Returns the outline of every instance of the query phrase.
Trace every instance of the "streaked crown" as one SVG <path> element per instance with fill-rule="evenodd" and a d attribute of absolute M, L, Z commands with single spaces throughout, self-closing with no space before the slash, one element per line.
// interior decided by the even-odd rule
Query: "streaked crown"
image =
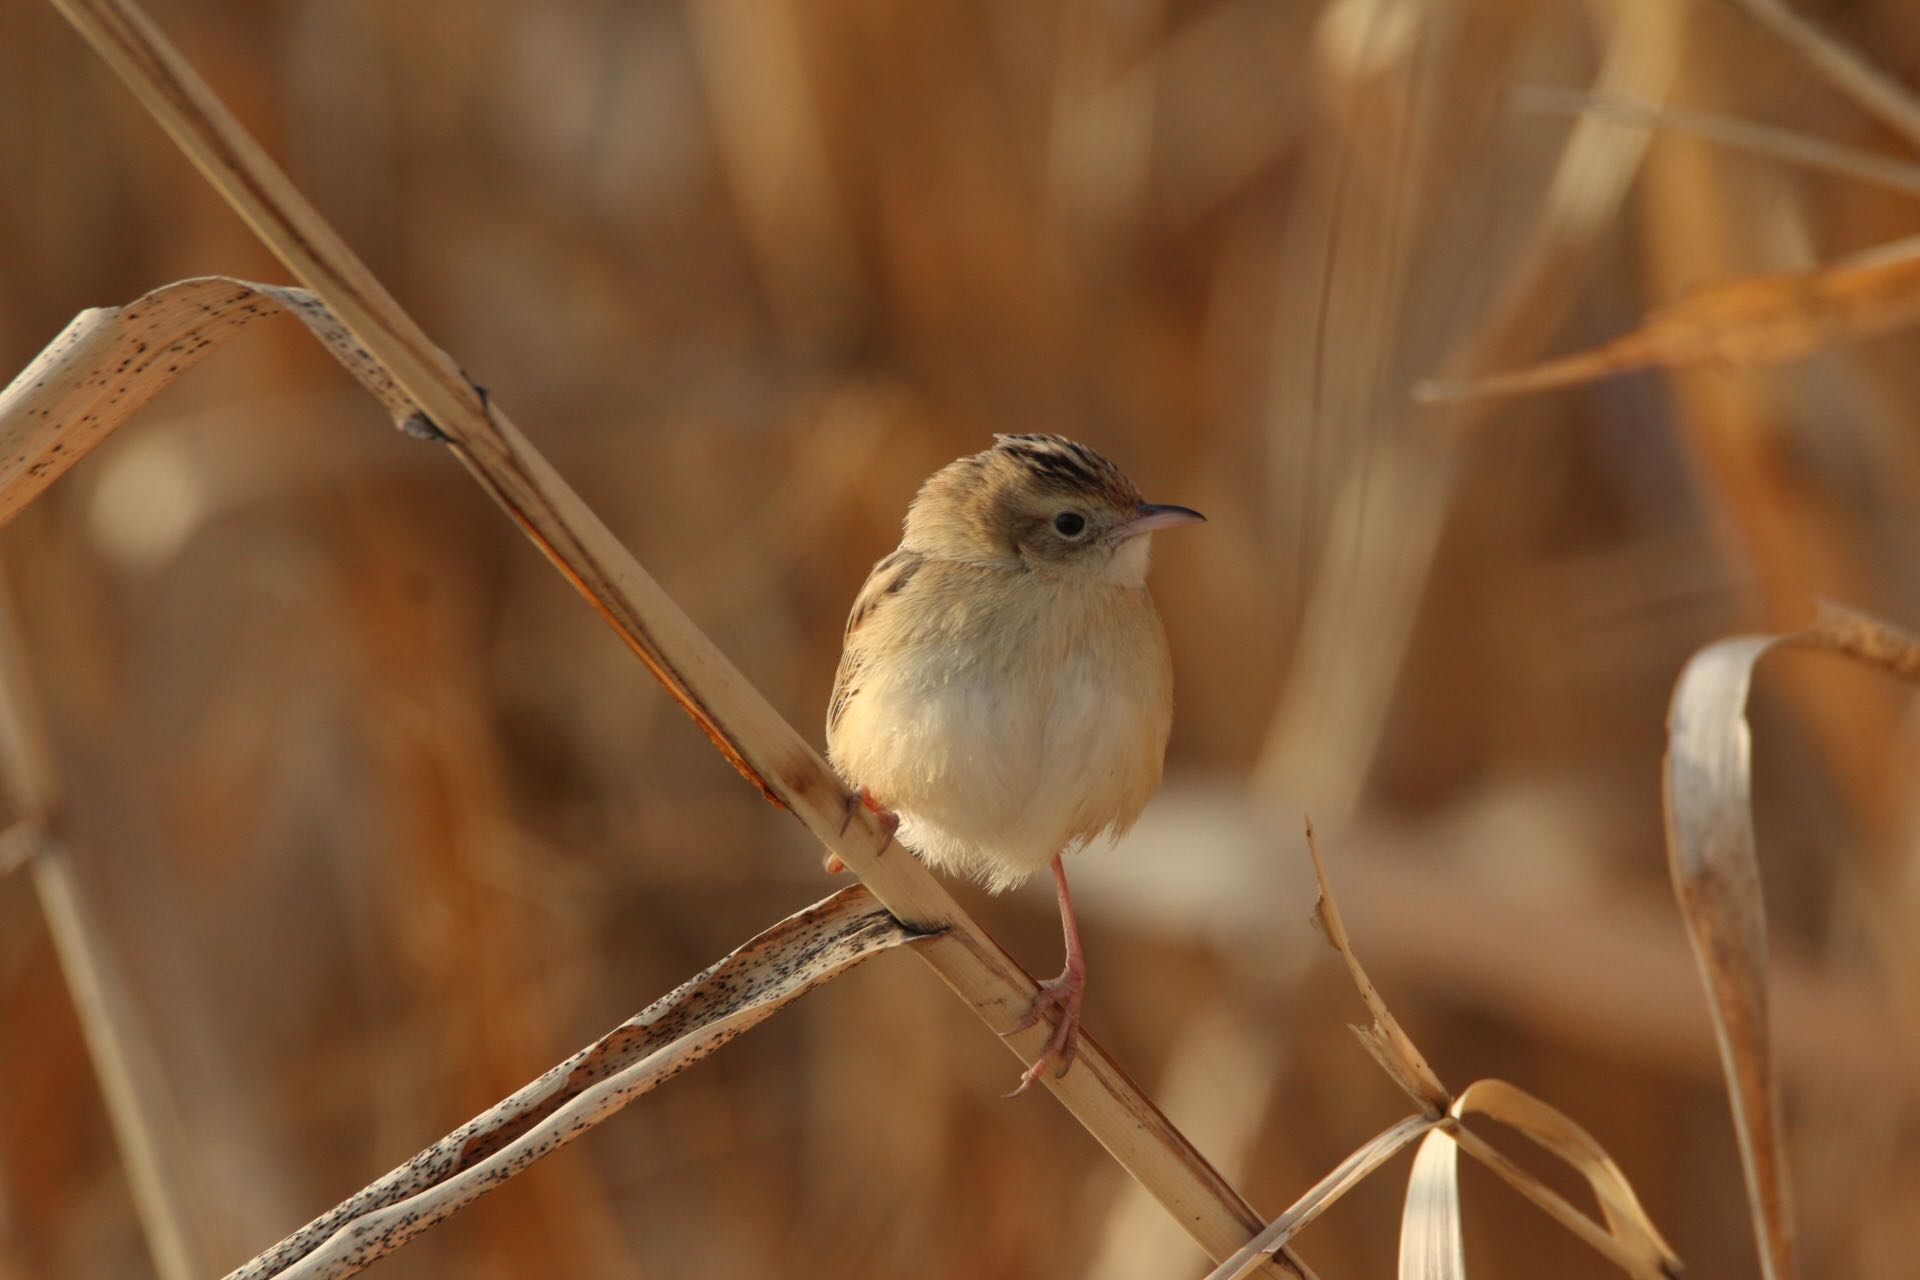
<path fill-rule="evenodd" d="M 903 546 L 930 556 L 979 563 L 1034 566 L 1103 561 L 1115 550 L 1111 536 L 1140 512 L 1140 491 L 1115 464 L 1091 448 L 1052 434 L 997 435 L 994 447 L 949 464 L 926 481 L 909 509 Z"/>
<path fill-rule="evenodd" d="M 1141 502 L 1139 490 L 1112 461 L 1087 446 L 1053 434 L 996 435 L 996 446 L 982 457 L 1003 459 L 1013 464 L 1028 483 L 1037 489 L 1098 502 L 1129 512 Z"/>

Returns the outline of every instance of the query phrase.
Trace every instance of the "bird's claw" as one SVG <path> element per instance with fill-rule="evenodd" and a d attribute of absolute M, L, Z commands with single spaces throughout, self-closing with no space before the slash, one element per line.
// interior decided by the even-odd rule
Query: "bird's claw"
<path fill-rule="evenodd" d="M 1043 1076 L 1049 1067 L 1057 1064 L 1055 1078 L 1064 1077 L 1077 1055 L 1079 1044 L 1079 1017 L 1085 983 L 1085 973 L 1069 969 L 1057 977 L 1043 982 L 1027 1012 L 1017 1024 L 1002 1034 L 1004 1038 L 1036 1025 L 1050 1008 L 1057 1016 L 1052 1032 L 1040 1054 L 1022 1075 L 1016 1088 L 1004 1096 L 1009 1098 L 1019 1096 Z"/>
<path fill-rule="evenodd" d="M 875 814 L 887 837 L 880 851 L 883 855 L 892 844 L 901 821 L 899 815 L 886 808 L 863 786 L 855 793 L 850 793 L 845 797 L 843 819 L 839 829 L 840 836 L 845 834 L 859 808 L 863 806 Z M 845 869 L 845 862 L 836 854 L 829 852 L 824 863 L 826 871 L 830 874 L 837 874 Z"/>

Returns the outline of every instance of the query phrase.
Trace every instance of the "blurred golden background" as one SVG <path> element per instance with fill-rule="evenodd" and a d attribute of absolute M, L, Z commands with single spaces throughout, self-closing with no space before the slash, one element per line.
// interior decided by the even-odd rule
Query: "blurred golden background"
<path fill-rule="evenodd" d="M 1659 782 L 1666 698 L 1688 654 L 1722 635 L 1799 625 L 1819 595 L 1920 622 L 1920 370 L 1910 333 L 1850 344 L 1787 367 L 1646 374 L 1511 401 L 1416 405 L 1413 383 L 1595 346 L 1696 286 L 1827 262 L 1913 233 L 1913 194 L 1656 129 L 1525 108 L 1516 88 L 1592 89 L 1790 129 L 1901 160 L 1914 149 L 1737 3 L 1672 0 L 1057 0 L 278 3 L 155 0 L 154 16 L 404 304 L 491 391 L 697 621 L 796 725 L 821 724 L 847 606 L 924 475 L 1000 431 L 1059 430 L 1109 453 L 1154 497 L 1206 510 L 1210 526 L 1161 541 L 1153 580 L 1175 651 L 1179 707 L 1165 790 L 1118 849 L 1073 863 L 1091 965 L 1087 1024 L 1262 1211 L 1274 1213 L 1407 1106 L 1343 1026 L 1362 1016 L 1343 968 L 1307 923 L 1314 895 L 1298 817 L 1314 815 L 1358 950 L 1443 1079 L 1507 1078 L 1573 1114 L 1615 1155 L 1694 1276 L 1758 1275 L 1711 1024 L 1664 869 Z M 128 988 L 196 1268 L 222 1274 L 783 916 L 833 889 L 801 827 L 764 805 L 443 451 L 402 437 L 296 324 L 264 324 L 161 398 L 9 526 L 0 545 L 53 744 L 76 873 Z M 894 957 L 832 984 L 384 1263 L 382 1276 L 1199 1276 L 1204 1258 L 1047 1097 L 1002 1101 L 1016 1063 L 922 967 Z M 1919 1248 L 1920 722 L 1901 688 L 1811 657 L 1770 665 L 1755 696 L 1756 806 L 1773 935 L 1775 1010 L 1807 1275 L 1904 1278 Z M 287 278 L 50 7 L 10 0 L 0 36 L 0 364 L 11 377 L 77 312 L 198 273 Z M 0 1277 L 151 1274 L 139 1218 L 39 902 L 19 872 L 0 881 Z M 1600 1277 L 1611 1267 L 1478 1168 L 1464 1174 L 1470 1274 Z M 1322 1277 L 1386 1275 L 1394 1264 L 1403 1164 L 1346 1199 L 1297 1243 Z M 1898 81 L 1920 79 L 1920 12 L 1900 0 L 1819 1 L 1802 11 Z M 957 892 L 1031 969 L 1058 965 L 1053 898 L 1038 882 L 998 900 Z"/>

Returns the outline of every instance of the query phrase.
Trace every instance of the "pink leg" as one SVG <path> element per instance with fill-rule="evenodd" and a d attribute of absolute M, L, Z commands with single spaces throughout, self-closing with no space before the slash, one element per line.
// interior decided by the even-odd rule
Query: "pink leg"
<path fill-rule="evenodd" d="M 845 815 L 839 831 L 843 834 L 851 822 L 858 805 L 863 805 L 878 816 L 879 821 L 887 833 L 889 846 L 900 824 L 900 817 L 882 805 L 865 786 L 858 789 L 857 797 L 849 796 L 846 805 Z M 844 861 L 836 854 L 829 852 L 824 861 L 824 867 L 828 874 L 837 874 L 845 870 Z M 882 846 L 883 853 L 887 846 Z"/>
<path fill-rule="evenodd" d="M 1037 1024 L 1049 1008 L 1058 1015 L 1054 1028 L 1039 1057 L 1022 1075 L 1020 1082 L 1008 1097 L 1022 1093 L 1045 1073 L 1048 1067 L 1058 1063 L 1056 1078 L 1066 1075 L 1078 1051 L 1079 1016 L 1086 979 L 1086 965 L 1062 859 L 1057 855 L 1052 862 L 1060 907 L 1066 951 L 1065 966 L 1060 976 L 1040 983 L 1040 989 L 1024 1018 L 1004 1035 L 1009 1035 Z"/>

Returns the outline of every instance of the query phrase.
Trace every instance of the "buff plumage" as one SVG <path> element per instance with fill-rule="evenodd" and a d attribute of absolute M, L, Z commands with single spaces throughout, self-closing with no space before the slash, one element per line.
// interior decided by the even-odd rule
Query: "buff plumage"
<path fill-rule="evenodd" d="M 997 436 L 995 447 L 949 464 L 926 481 L 909 510 L 900 547 L 876 564 L 851 611 L 827 724 L 829 758 L 845 779 L 899 818 L 898 838 L 931 865 L 1004 889 L 1053 864 L 1068 938 L 1068 971 L 1044 987 L 1032 1018 L 1050 1004 L 1060 1013 L 1053 1041 L 1022 1087 L 1051 1061 L 1071 1062 L 1083 972 L 1061 856 L 1127 830 L 1158 786 L 1172 715 L 1172 676 L 1165 634 L 1145 585 L 1152 531 L 1202 518 L 1186 508 L 1143 503 L 1136 488 L 1114 464 L 1085 446 L 1051 435 Z"/>

